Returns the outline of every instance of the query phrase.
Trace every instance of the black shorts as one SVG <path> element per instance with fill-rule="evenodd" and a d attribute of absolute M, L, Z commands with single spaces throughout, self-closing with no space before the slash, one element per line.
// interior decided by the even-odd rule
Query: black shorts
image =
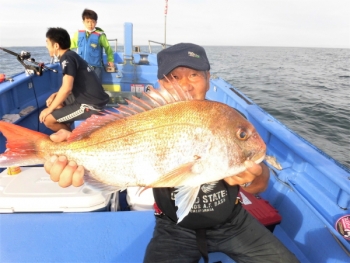
<path fill-rule="evenodd" d="M 80 104 L 74 101 L 74 102 L 59 109 L 53 111 L 52 114 L 56 121 L 62 123 L 71 123 L 77 120 L 83 120 L 88 118 L 92 115 L 94 114 L 98 114 L 102 109 L 103 108 L 97 108 L 94 106 L 89 105 L 85 104 Z"/>

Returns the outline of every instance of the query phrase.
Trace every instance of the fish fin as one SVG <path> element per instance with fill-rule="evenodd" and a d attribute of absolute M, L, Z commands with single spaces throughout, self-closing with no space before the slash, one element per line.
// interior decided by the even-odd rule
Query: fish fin
<path fill-rule="evenodd" d="M 176 101 L 184 101 L 193 100 L 193 98 L 188 91 L 184 91 L 184 90 L 173 76 L 173 75 L 171 76 L 172 80 L 171 82 L 165 75 L 165 80 L 166 78 L 167 82 L 172 84 L 166 89 L 164 88 L 160 90 L 166 90 L 175 100 Z"/>
<path fill-rule="evenodd" d="M 175 169 L 168 173 L 163 175 L 160 179 L 154 182 L 150 185 L 147 187 L 163 187 L 169 185 L 177 186 L 182 185 L 186 178 L 191 178 L 195 174 L 202 172 L 202 165 L 199 160 L 195 160 L 195 161 L 184 164 Z"/>
<path fill-rule="evenodd" d="M 126 189 L 126 187 L 120 186 L 115 186 L 106 184 L 94 178 L 89 171 L 86 171 L 84 175 L 84 182 L 89 188 L 106 193 L 111 193 L 119 191 L 122 191 Z"/>
<path fill-rule="evenodd" d="M 119 114 L 111 111 L 106 111 L 104 112 L 99 114 L 95 114 L 90 117 L 83 122 L 76 128 L 73 130 L 67 141 L 70 142 L 76 141 L 89 136 L 91 133 L 98 129 L 107 124 L 123 118 L 124 117 Z"/>
<path fill-rule="evenodd" d="M 125 115 L 132 115 L 136 114 L 140 112 L 147 111 L 164 105 L 169 104 L 180 101 L 192 100 L 192 96 L 187 92 L 182 89 L 175 79 L 171 82 L 168 78 L 167 81 L 172 84 L 166 88 L 162 86 L 158 89 L 151 87 L 148 88 L 147 92 L 143 92 L 140 99 L 134 96 L 132 96 L 131 100 L 125 99 L 128 104 L 127 106 L 121 105 L 115 110 L 117 110 Z"/>
<path fill-rule="evenodd" d="M 193 206 L 194 203 L 196 199 L 200 189 L 200 186 L 192 187 L 194 186 L 179 186 L 181 187 L 176 187 L 175 193 L 175 204 L 178 208 L 176 213 L 178 218 L 178 219 L 177 223 L 179 223 L 183 220 L 185 216 L 187 216 Z"/>
<path fill-rule="evenodd" d="M 158 107 L 164 105 L 169 104 L 180 101 L 184 101 L 193 100 L 192 96 L 190 95 L 188 91 L 184 91 L 175 79 L 171 81 L 167 78 L 166 77 L 167 82 L 171 84 L 166 89 L 165 87 L 161 85 L 159 89 L 155 89 L 152 87 L 149 88 L 147 92 L 143 92 L 142 95 L 143 95 L 141 99 L 145 101 L 150 100 L 150 104 L 154 107 Z"/>
<path fill-rule="evenodd" d="M 71 142 L 76 141 L 89 136 L 89 135 L 103 126 L 107 124 L 123 118 L 156 108 L 161 106 L 179 101 L 192 100 L 191 95 L 187 92 L 184 91 L 174 78 L 172 82 L 168 78 L 167 81 L 172 84 L 167 88 L 161 86 L 158 90 L 152 87 L 148 88 L 148 92 L 143 92 L 140 99 L 134 96 L 132 96 L 130 100 L 126 99 L 125 100 L 129 105 L 119 105 L 119 107 L 115 108 L 116 112 L 114 112 L 107 110 L 102 111 L 98 114 L 94 114 L 83 122 L 76 128 L 72 132 L 70 136 L 66 141 Z"/>
<path fill-rule="evenodd" d="M 7 140 L 6 145 L 6 151 L 0 155 L 0 167 L 18 166 L 25 165 L 43 164 L 45 160 L 37 155 L 38 150 L 36 145 L 38 141 L 49 138 L 49 136 L 45 134 L 22 127 L 11 123 L 0 121 L 0 132 L 5 136 Z"/>

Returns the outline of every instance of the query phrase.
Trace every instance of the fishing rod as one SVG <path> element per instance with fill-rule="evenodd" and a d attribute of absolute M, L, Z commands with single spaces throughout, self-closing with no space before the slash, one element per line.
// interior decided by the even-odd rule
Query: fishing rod
<path fill-rule="evenodd" d="M 58 71 L 54 69 L 52 69 L 44 65 L 44 63 L 40 63 L 36 62 L 34 58 L 31 58 L 31 56 L 30 52 L 25 51 L 21 51 L 21 53 L 19 54 L 5 48 L 0 47 L 0 50 L 2 50 L 12 55 L 16 56 L 17 60 L 24 66 L 25 70 L 31 71 L 35 73 L 36 75 L 41 76 L 42 76 L 43 69 L 46 69 L 54 72 L 57 73 Z M 24 62 L 24 61 L 28 61 L 35 65 L 29 65 Z"/>

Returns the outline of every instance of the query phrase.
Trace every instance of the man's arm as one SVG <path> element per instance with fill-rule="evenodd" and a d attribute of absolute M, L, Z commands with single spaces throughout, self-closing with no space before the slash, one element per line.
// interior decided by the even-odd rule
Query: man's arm
<path fill-rule="evenodd" d="M 104 49 L 107 56 L 108 65 L 110 66 L 114 66 L 114 53 L 111 47 L 110 47 L 109 43 L 105 34 L 101 34 L 99 42 L 100 44 Z"/>
<path fill-rule="evenodd" d="M 57 106 L 61 105 L 66 99 L 70 94 L 73 88 L 74 77 L 69 75 L 65 74 L 62 79 L 62 85 L 56 95 L 54 99 L 51 103 L 49 107 L 52 111 L 57 108 Z"/>
<path fill-rule="evenodd" d="M 71 42 L 70 49 L 74 49 L 78 48 L 78 31 L 76 31 L 71 39 Z"/>
<path fill-rule="evenodd" d="M 53 112 L 58 106 L 62 106 L 63 103 L 70 93 L 73 88 L 74 77 L 73 77 L 69 75 L 65 74 L 62 80 L 62 85 L 54 98 L 49 106 L 40 113 L 39 120 L 42 124 L 44 122 L 45 118 Z"/>

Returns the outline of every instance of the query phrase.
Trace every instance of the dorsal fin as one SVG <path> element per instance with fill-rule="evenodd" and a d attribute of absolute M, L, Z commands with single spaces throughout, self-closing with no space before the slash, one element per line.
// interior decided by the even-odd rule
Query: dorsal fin
<path fill-rule="evenodd" d="M 143 92 L 141 98 L 139 98 L 132 96 L 131 100 L 126 100 L 129 105 L 121 105 L 117 108 L 112 108 L 118 112 L 114 112 L 105 110 L 99 114 L 93 115 L 80 124 L 72 133 L 68 139 L 69 142 L 75 141 L 89 136 L 93 132 L 103 126 L 114 121 L 159 107 L 176 102 L 181 101 L 185 101 L 192 100 L 192 96 L 187 92 L 182 89 L 174 78 L 172 82 L 168 79 L 166 79 L 169 83 L 172 83 L 168 89 L 162 86 L 158 89 L 150 87 L 147 92 Z"/>
<path fill-rule="evenodd" d="M 114 112 L 108 111 L 105 112 L 100 114 L 93 115 L 83 122 L 76 128 L 73 131 L 70 136 L 67 140 L 69 142 L 76 141 L 88 136 L 93 132 L 103 126 L 109 123 L 119 119 L 123 118 L 123 116 Z"/>

